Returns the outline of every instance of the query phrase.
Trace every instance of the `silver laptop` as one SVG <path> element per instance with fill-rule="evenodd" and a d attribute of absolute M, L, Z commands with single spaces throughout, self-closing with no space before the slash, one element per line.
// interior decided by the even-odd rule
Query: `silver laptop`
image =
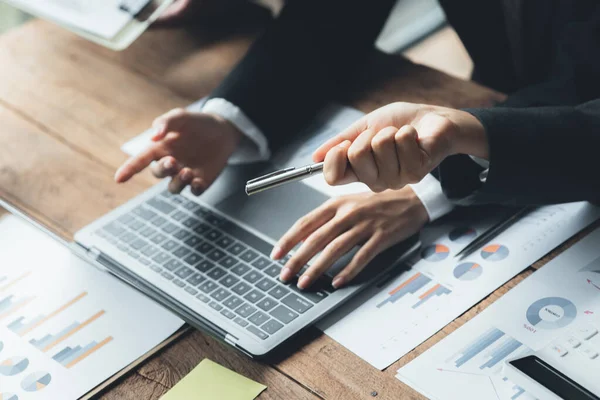
<path fill-rule="evenodd" d="M 345 266 L 355 251 L 340 260 L 329 273 L 309 290 L 303 291 L 297 288 L 295 282 L 284 284 L 278 278 L 284 260 L 274 263 L 268 257 L 275 242 L 297 219 L 324 202 L 328 197 L 306 185 L 298 183 L 250 197 L 244 193 L 245 182 L 250 178 L 274 169 L 272 165 L 260 164 L 254 166 L 228 167 L 206 193 L 197 198 L 186 192 L 181 195 L 173 195 L 167 192 L 167 182 L 161 183 L 78 232 L 74 240 L 99 264 L 178 314 L 189 323 L 219 338 L 254 357 L 263 356 L 355 295 L 400 261 L 401 257 L 417 247 L 417 240 L 413 238 L 383 253 L 349 286 L 336 291 L 331 288 L 331 279 L 335 273 Z"/>

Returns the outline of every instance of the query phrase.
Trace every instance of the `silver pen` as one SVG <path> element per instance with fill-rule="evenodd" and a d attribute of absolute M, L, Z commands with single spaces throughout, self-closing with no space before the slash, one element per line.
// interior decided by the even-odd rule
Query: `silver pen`
<path fill-rule="evenodd" d="M 322 172 L 324 162 L 318 163 L 301 167 L 291 167 L 273 172 L 268 174 L 251 180 L 247 182 L 245 190 L 248 196 L 288 183 L 305 179 L 309 177 L 313 174 Z"/>

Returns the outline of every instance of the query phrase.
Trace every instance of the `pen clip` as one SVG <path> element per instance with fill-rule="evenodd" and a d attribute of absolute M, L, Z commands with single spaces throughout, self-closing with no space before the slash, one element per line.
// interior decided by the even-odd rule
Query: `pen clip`
<path fill-rule="evenodd" d="M 248 181 L 247 184 L 255 183 L 256 182 L 261 181 L 268 178 L 282 174 L 297 169 L 294 167 L 287 167 L 289 168 L 282 169 L 256 178 Z"/>

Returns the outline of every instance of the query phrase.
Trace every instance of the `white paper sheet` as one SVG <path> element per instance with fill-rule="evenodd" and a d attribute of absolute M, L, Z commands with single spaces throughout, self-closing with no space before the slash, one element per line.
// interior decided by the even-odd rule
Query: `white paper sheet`
<path fill-rule="evenodd" d="M 591 234 L 543 267 L 466 324 L 413 361 L 398 371 L 398 378 L 432 399 L 451 400 L 459 398 L 465 400 L 496 399 L 501 400 L 528 399 L 532 397 L 506 378 L 503 368 L 505 360 L 535 353 L 577 382 L 600 395 L 600 383 L 597 378 L 600 370 L 600 357 L 592 359 L 583 351 L 589 347 L 600 353 L 600 335 L 581 334 L 583 327 L 590 333 L 589 327 L 600 328 L 600 229 Z M 568 350 L 562 356 L 553 348 L 556 344 Z M 580 343 L 572 342 L 573 337 Z"/>
<path fill-rule="evenodd" d="M 159 344 L 183 325 L 183 321 L 157 304 L 107 273 L 101 272 L 71 253 L 69 249 L 16 217 L 8 216 L 0 219 L 0 398 L 25 400 L 62 399 L 66 400 L 78 398 Z"/>
<path fill-rule="evenodd" d="M 384 369 L 430 337 L 508 280 L 600 216 L 600 209 L 585 203 L 572 203 L 543 207 L 521 220 L 494 239 L 491 245 L 459 262 L 453 256 L 473 237 L 495 223 L 494 214 L 486 219 L 458 221 L 446 218 L 425 229 L 422 236 L 423 250 L 410 270 L 393 279 L 388 278 L 378 285 L 352 300 L 318 324 L 326 334 L 377 368 Z"/>
<path fill-rule="evenodd" d="M 41 16 L 91 33 L 106 39 L 111 39 L 125 27 L 132 19 L 132 15 L 119 9 L 123 0 L 12 0 L 7 1 L 16 7 L 25 9 Z"/>

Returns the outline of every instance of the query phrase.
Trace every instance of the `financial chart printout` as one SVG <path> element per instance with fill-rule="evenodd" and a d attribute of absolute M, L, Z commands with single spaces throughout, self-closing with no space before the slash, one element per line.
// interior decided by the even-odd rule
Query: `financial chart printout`
<path fill-rule="evenodd" d="M 487 399 L 508 400 L 533 398 L 523 389 L 506 378 L 505 361 L 534 354 L 594 393 L 600 393 L 598 374 L 600 370 L 600 256 L 600 229 L 591 234 L 540 269 L 466 324 L 413 361 L 398 371 L 398 378 L 430 398 L 442 400 L 449 399 Z"/>
<path fill-rule="evenodd" d="M 423 245 L 419 254 L 404 267 L 400 266 L 396 273 L 382 278 L 376 286 L 366 291 L 320 322 L 318 326 L 328 335 L 377 368 L 384 369 L 430 337 L 508 280 L 599 217 L 599 209 L 586 203 L 573 203 L 560 205 L 541 207 L 523 218 L 476 252 L 460 261 L 455 255 L 472 240 L 498 221 L 502 211 L 491 209 L 470 216 L 468 212 L 458 215 L 451 215 L 424 229 L 421 239 Z"/>
<path fill-rule="evenodd" d="M 180 319 L 108 274 L 100 271 L 71 253 L 67 247 L 14 216 L 0 218 L 0 399 L 76 399 L 140 357 L 171 335 L 183 324 Z"/>

